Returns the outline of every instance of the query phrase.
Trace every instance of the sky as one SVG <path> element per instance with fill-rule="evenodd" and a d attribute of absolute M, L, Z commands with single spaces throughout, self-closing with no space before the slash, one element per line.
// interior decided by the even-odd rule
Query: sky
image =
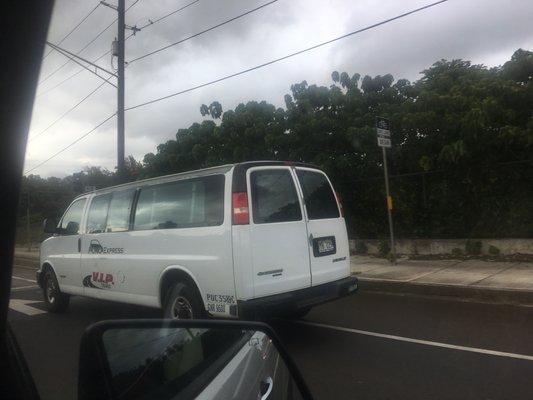
<path fill-rule="evenodd" d="M 141 160 L 146 153 L 155 152 L 158 144 L 174 139 L 176 131 L 204 119 L 199 112 L 200 106 L 217 100 L 225 111 L 252 100 L 264 100 L 282 108 L 291 84 L 305 80 L 311 84 L 330 86 L 332 71 L 374 75 L 391 73 L 395 79 L 406 78 L 412 81 L 420 78 L 420 72 L 441 59 L 464 59 L 489 66 L 502 65 L 518 47 L 533 51 L 533 32 L 531 28 L 532 0 L 450 0 L 434 7 L 252 72 L 153 104 L 125 112 L 125 154 Z M 146 58 L 128 63 L 126 70 L 126 108 L 204 83 L 254 66 L 426 5 L 435 0 L 278 0 L 244 17 Z M 52 75 L 68 59 L 54 50 L 43 61 L 33 110 L 24 171 L 32 169 L 85 134 L 116 111 L 116 88 L 106 83 L 72 111 L 66 113 L 104 81 L 86 70 L 63 82 L 67 78 L 83 68 L 71 61 Z M 126 62 L 208 28 L 272 0 L 199 0 L 181 11 L 145 28 L 126 41 Z M 63 177 L 89 166 L 101 166 L 113 171 L 116 164 L 116 118 L 112 119 L 58 155 L 30 172 L 45 177 Z M 56 44 L 85 16 L 98 4 L 98 0 L 56 0 L 47 40 Z M 195 0 L 126 0 L 126 25 L 143 26 Z M 101 5 L 59 46 L 75 54 L 116 18 L 116 10 Z M 92 61 L 110 49 L 117 32 L 116 22 L 79 55 Z M 96 63 L 110 72 L 116 67 L 116 59 L 107 54 Z M 101 76 L 110 77 L 103 70 Z"/>

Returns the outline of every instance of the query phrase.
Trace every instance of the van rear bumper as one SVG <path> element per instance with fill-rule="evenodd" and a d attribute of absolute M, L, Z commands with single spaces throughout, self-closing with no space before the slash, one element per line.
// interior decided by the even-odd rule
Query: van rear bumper
<path fill-rule="evenodd" d="M 339 280 L 320 285 L 289 292 L 243 301 L 238 301 L 237 304 L 239 318 L 244 319 L 252 318 L 258 315 L 278 316 L 289 315 L 303 309 L 314 306 L 353 294 L 358 290 L 358 282 L 356 277 L 348 277 Z"/>

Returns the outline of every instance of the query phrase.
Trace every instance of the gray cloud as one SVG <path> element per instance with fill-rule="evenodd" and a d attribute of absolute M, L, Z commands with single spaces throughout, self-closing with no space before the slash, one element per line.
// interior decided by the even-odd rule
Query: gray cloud
<path fill-rule="evenodd" d="M 533 39 L 529 18 L 533 13 L 533 4 L 526 0 L 475 0 L 467 1 L 451 0 L 443 5 L 248 74 L 126 113 L 126 153 L 141 158 L 146 152 L 153 152 L 158 144 L 174 137 L 176 131 L 202 119 L 199 110 L 200 104 L 218 100 L 226 111 L 247 100 L 265 100 L 283 107 L 283 95 L 289 92 L 291 84 L 305 79 L 311 83 L 330 85 L 330 71 L 337 70 L 371 75 L 391 73 L 397 78 L 417 79 L 420 72 L 439 59 L 463 58 L 491 66 L 501 64 L 519 47 L 533 49 Z M 270 6 L 216 30 L 128 66 L 126 70 L 126 105 L 130 106 L 218 78 L 281 56 L 429 3 L 421 0 L 398 1 L 308 0 L 280 0 Z M 127 42 L 126 56 L 128 60 L 197 32 L 268 1 L 202 0 L 196 4 L 137 34 Z M 46 133 L 28 144 L 26 168 L 31 168 L 86 132 L 113 112 L 116 106 L 115 90 L 110 87 L 99 91 Z M 34 172 L 46 176 L 63 176 L 89 165 L 101 165 L 113 170 L 116 156 L 115 124 L 114 120 Z M 39 132 L 98 85 L 101 80 L 87 72 L 83 72 L 58 88 L 36 99 L 31 128 L 32 135 Z M 55 43 L 97 3 L 84 0 L 57 0 L 48 39 Z M 192 0 L 141 0 L 127 13 L 127 24 L 140 26 L 186 4 Z M 100 6 L 86 22 L 61 45 L 76 52 L 115 18 L 115 12 Z M 116 32 L 115 25 L 81 54 L 86 58 L 95 58 L 109 49 Z M 39 87 L 41 93 L 76 71 L 79 67 L 71 63 Z M 45 77 L 65 60 L 55 52 L 44 60 L 41 76 Z M 112 68 L 109 55 L 99 62 L 104 68 Z"/>

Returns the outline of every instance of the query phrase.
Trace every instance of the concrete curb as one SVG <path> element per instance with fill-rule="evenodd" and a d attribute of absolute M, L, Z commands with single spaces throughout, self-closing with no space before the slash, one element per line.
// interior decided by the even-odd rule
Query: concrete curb
<path fill-rule="evenodd" d="M 501 304 L 524 305 L 533 305 L 533 291 L 502 288 L 484 287 L 477 287 L 457 285 L 425 284 L 410 282 L 383 281 L 374 279 L 368 280 L 362 277 L 358 277 L 360 291 L 378 292 L 398 294 L 442 297 Z"/>

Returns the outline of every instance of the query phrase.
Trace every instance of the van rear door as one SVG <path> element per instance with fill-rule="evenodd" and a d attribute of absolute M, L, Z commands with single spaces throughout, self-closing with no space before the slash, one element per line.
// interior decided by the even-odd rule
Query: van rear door
<path fill-rule="evenodd" d="M 296 173 L 304 199 L 306 213 L 311 273 L 312 286 L 314 286 L 344 278 L 350 275 L 349 258 L 349 247 L 346 226 L 337 198 L 328 177 L 320 170 L 310 168 L 296 167 Z"/>
<path fill-rule="evenodd" d="M 303 205 L 296 186 L 296 177 L 292 169 L 286 166 L 262 166 L 248 169 L 247 178 L 248 196 L 251 200 L 250 221 L 250 233 L 254 283 L 254 296 L 259 297 L 309 287 L 311 283 L 309 256 L 307 241 L 307 229 L 302 209 Z"/>

